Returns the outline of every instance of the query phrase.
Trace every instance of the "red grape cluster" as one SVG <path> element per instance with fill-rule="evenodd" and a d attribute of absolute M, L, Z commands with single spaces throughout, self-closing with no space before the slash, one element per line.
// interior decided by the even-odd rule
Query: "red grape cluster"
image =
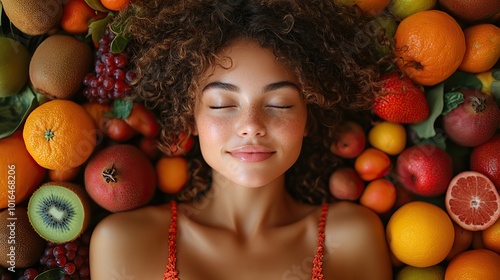
<path fill-rule="evenodd" d="M 48 242 L 44 252 L 40 259 L 39 266 L 30 267 L 21 272 L 17 275 L 2 273 L 1 280 L 7 279 L 10 280 L 32 280 L 41 273 L 50 269 L 57 268 L 63 269 L 60 278 L 55 280 L 90 280 L 89 256 L 90 232 L 85 232 L 81 237 L 74 241 L 61 244 L 59 244 Z"/>
<path fill-rule="evenodd" d="M 111 49 L 111 43 L 115 35 L 108 27 L 103 35 L 99 40 L 99 45 L 95 54 L 94 72 L 86 74 L 83 83 L 85 87 L 83 93 L 89 102 L 95 102 L 103 104 L 108 104 L 117 99 L 121 99 L 133 92 L 130 83 L 136 76 L 133 70 L 128 69 L 130 54 L 126 49 L 119 53 L 113 53 Z"/>

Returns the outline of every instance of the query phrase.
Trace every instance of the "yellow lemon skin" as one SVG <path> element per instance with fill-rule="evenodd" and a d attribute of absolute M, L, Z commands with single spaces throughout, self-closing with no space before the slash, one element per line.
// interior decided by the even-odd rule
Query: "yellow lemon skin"
<path fill-rule="evenodd" d="M 385 121 L 384 121 L 376 124 L 371 128 L 368 134 L 368 140 L 370 145 L 390 155 L 397 155 L 403 151 L 406 147 L 407 137 L 405 128 L 403 124 Z"/>

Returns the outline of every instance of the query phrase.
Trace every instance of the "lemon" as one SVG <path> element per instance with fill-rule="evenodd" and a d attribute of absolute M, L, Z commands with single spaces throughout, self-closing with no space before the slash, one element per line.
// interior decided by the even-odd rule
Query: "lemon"
<path fill-rule="evenodd" d="M 6 37 L 0 37 L 0 97 L 5 97 L 10 96 L 20 91 L 24 86 L 28 80 L 29 76 L 29 69 L 30 55 L 26 47 L 16 40 Z"/>
<path fill-rule="evenodd" d="M 410 266 L 406 266 L 401 269 L 397 274 L 395 280 L 443 280 L 445 273 L 445 268 L 440 265 L 435 265 L 428 267 L 422 268 Z"/>
<path fill-rule="evenodd" d="M 405 204 L 396 210 L 389 219 L 386 228 L 386 235 L 388 244 L 391 251 L 397 259 L 406 264 L 416 267 L 427 267 L 436 265 L 443 261 L 450 251 L 454 242 L 455 231 L 451 220 L 446 211 L 439 207 L 428 202 L 420 201 L 412 201 Z"/>
<path fill-rule="evenodd" d="M 384 121 L 376 124 L 371 128 L 368 134 L 368 140 L 370 145 L 390 155 L 396 155 L 402 152 L 406 145 L 406 141 L 407 137 L 405 127 L 401 124 L 392 122 Z"/>
<path fill-rule="evenodd" d="M 431 9 L 435 7 L 437 0 L 393 0 L 388 7 L 388 9 L 396 18 L 403 19 L 417 12 Z"/>

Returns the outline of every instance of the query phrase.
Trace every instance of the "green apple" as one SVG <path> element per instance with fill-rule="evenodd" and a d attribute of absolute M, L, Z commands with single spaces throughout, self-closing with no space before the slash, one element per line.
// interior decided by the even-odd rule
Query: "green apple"
<path fill-rule="evenodd" d="M 26 47 L 19 42 L 9 37 L 0 37 L 0 97 L 10 96 L 20 91 L 25 85 L 29 77 L 29 71 L 30 55 Z"/>
<path fill-rule="evenodd" d="M 437 0 L 392 0 L 388 7 L 388 9 L 392 15 L 401 20 L 417 12 L 432 9 L 436 6 Z"/>

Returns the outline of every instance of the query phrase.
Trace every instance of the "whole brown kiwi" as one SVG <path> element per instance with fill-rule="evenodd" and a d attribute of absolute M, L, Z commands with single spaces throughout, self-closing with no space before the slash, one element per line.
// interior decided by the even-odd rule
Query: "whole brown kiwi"
<path fill-rule="evenodd" d="M 486 20 L 494 16 L 500 12 L 500 0 L 439 0 L 439 5 L 446 11 L 456 18 L 467 23 L 472 23 L 474 22 Z"/>
<path fill-rule="evenodd" d="M 32 227 L 29 221 L 26 207 L 15 206 L 15 209 L 6 209 L 0 212 L 0 253 L 0 266 L 8 268 L 10 267 L 21 268 L 29 267 L 37 263 L 43 252 L 46 245 L 46 241 L 38 235 Z M 14 212 L 14 216 L 10 215 Z"/>
<path fill-rule="evenodd" d="M 14 26 L 24 33 L 31 35 L 40 35 L 49 33 L 52 29 L 57 27 L 62 17 L 63 9 L 62 0 L 1 0 L 5 13 Z"/>
<path fill-rule="evenodd" d="M 50 99 L 70 99 L 81 89 L 85 75 L 89 72 L 93 63 L 91 49 L 88 44 L 70 35 L 56 34 L 46 38 L 36 49 L 32 57 L 29 68 L 29 76 L 34 89 L 37 92 L 44 95 Z"/>

